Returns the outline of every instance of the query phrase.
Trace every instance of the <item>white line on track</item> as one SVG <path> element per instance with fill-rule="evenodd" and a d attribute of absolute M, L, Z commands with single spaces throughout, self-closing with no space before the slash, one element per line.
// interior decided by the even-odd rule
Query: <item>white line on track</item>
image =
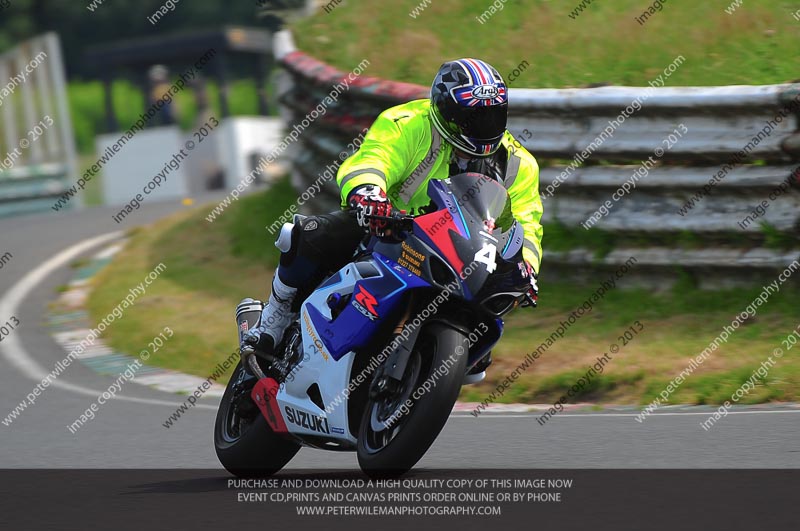
<path fill-rule="evenodd" d="M 82 241 L 60 252 L 29 272 L 0 299 L 0 316 L 16 315 L 19 305 L 35 287 L 52 273 L 70 261 L 88 250 L 119 238 L 124 234 L 120 230 Z M 16 334 L 10 334 L 0 345 L 0 351 L 5 359 L 27 377 L 39 383 L 50 373 L 24 349 Z M 62 379 L 55 379 L 48 385 L 82 395 L 96 397 L 104 392 L 63 381 Z M 179 407 L 182 403 L 163 400 L 114 395 L 114 399 L 128 402 Z M 197 403 L 196 408 L 216 410 L 215 406 Z"/>
<path fill-rule="evenodd" d="M 586 417 L 638 417 L 640 413 L 606 413 L 598 412 L 596 413 L 571 413 L 555 416 L 550 419 L 555 418 Z M 669 412 L 650 414 L 646 419 L 663 416 L 708 416 L 713 415 L 716 409 L 712 409 L 704 412 Z M 783 413 L 796 414 L 800 413 L 800 409 L 794 410 L 763 410 L 741 411 L 728 411 L 728 415 L 763 414 L 779 414 Z M 480 415 L 479 418 L 531 418 L 539 416 L 545 412 L 534 412 L 529 413 L 511 414 L 491 414 Z M 458 414 L 450 416 L 452 418 L 476 418 L 469 414 Z"/>

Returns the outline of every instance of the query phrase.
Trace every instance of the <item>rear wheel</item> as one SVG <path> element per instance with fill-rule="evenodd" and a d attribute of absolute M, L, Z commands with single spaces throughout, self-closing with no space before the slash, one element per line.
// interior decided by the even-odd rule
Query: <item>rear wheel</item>
<path fill-rule="evenodd" d="M 226 470 L 239 477 L 260 477 L 272 475 L 285 466 L 299 450 L 300 445 L 274 433 L 255 404 L 249 396 L 257 378 L 246 374 L 240 362 L 234 371 L 223 396 L 216 417 L 214 432 L 214 440 L 217 457 Z"/>
<path fill-rule="evenodd" d="M 439 323 L 431 323 L 422 330 L 409 360 L 400 388 L 389 396 L 379 399 L 369 399 L 360 426 L 357 451 L 359 464 L 363 471 L 373 477 L 399 476 L 412 468 L 430 447 L 444 426 L 456 400 L 464 377 L 468 355 L 468 341 L 462 333 Z M 419 387 L 428 380 L 428 389 Z"/>

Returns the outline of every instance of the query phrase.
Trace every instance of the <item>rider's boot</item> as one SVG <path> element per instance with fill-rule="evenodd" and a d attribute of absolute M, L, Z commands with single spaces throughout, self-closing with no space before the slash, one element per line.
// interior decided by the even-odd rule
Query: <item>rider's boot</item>
<path fill-rule="evenodd" d="M 292 305 L 297 293 L 297 288 L 291 287 L 282 282 L 277 270 L 273 280 L 271 295 L 268 302 L 262 312 L 258 326 L 250 330 L 244 337 L 242 348 L 249 346 L 262 353 L 273 355 L 276 347 L 281 342 L 284 332 L 297 317 L 297 313 L 292 311 Z"/>
<path fill-rule="evenodd" d="M 487 355 L 482 358 L 468 373 L 465 377 L 463 384 L 473 384 L 482 381 L 485 377 L 485 370 L 491 365 L 492 361 L 491 350 Z"/>

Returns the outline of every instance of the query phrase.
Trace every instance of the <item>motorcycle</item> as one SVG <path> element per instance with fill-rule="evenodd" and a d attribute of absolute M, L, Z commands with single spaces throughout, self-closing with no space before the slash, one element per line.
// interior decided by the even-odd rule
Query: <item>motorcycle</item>
<path fill-rule="evenodd" d="M 243 477 L 269 476 L 284 467 L 302 446 L 335 451 L 356 451 L 360 468 L 371 477 L 396 477 L 410 470 L 426 452 L 446 424 L 462 385 L 482 381 L 490 352 L 503 333 L 503 316 L 518 306 L 536 306 L 535 300 L 530 296 L 522 258 L 523 228 L 512 216 L 510 197 L 503 185 L 481 174 L 465 173 L 445 179 L 429 181 L 427 193 L 432 201 L 424 214 L 413 217 L 398 213 L 384 219 L 392 229 L 392 239 L 371 237 L 356 252 L 353 261 L 326 278 L 301 304 L 298 319 L 290 325 L 272 357 L 259 352 L 246 357 L 248 368 L 239 363 L 226 388 L 216 418 L 214 434 L 216 453 L 222 465 L 232 474 Z M 262 304 L 247 298 L 236 310 L 240 334 L 258 324 Z"/>

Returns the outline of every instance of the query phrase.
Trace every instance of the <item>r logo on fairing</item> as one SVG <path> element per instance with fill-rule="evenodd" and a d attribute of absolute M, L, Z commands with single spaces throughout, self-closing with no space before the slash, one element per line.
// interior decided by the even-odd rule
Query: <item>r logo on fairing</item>
<path fill-rule="evenodd" d="M 352 304 L 359 312 L 373 321 L 379 317 L 376 308 L 378 302 L 374 295 L 368 292 L 363 286 L 359 285 L 359 292 L 354 296 Z"/>

